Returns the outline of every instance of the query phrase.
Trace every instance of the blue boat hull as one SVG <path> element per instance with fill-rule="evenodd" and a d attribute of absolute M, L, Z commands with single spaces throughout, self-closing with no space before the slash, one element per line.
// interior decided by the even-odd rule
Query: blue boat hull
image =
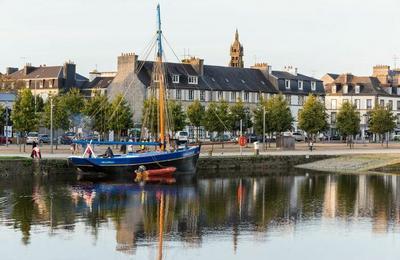
<path fill-rule="evenodd" d="M 132 174 L 139 166 L 143 165 L 148 169 L 156 169 L 173 166 L 177 168 L 177 174 L 195 174 L 197 162 L 200 152 L 200 147 L 196 146 L 171 152 L 158 152 L 138 153 L 134 153 L 126 155 L 116 156 L 112 158 L 103 158 L 99 157 L 93 158 L 86 158 L 75 156 L 69 157 L 69 162 L 73 164 L 76 168 L 85 173 L 94 173 L 99 172 L 109 174 Z"/>

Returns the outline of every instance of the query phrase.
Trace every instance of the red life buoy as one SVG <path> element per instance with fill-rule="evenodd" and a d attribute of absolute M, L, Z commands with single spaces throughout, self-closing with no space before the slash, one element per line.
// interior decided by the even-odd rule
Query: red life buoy
<path fill-rule="evenodd" d="M 239 141 L 239 145 L 243 147 L 244 146 L 246 146 L 247 140 L 248 139 L 244 136 L 240 136 Z"/>

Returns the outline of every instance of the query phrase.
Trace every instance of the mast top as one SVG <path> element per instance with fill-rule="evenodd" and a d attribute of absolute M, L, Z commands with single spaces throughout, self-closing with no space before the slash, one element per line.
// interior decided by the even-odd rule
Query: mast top
<path fill-rule="evenodd" d="M 163 52 L 162 43 L 162 37 L 161 20 L 161 15 L 160 4 L 158 4 L 157 7 L 157 22 L 158 26 L 157 35 L 158 48 L 157 55 L 158 57 L 162 57 Z"/>

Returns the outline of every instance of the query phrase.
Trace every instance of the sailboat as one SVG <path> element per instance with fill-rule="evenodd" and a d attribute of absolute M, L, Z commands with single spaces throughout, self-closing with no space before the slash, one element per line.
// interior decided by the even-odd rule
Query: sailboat
<path fill-rule="evenodd" d="M 180 147 L 176 147 L 170 142 L 170 138 L 167 139 L 169 131 L 166 120 L 167 116 L 167 110 L 166 87 L 165 73 L 163 69 L 163 48 L 162 41 L 161 18 L 160 6 L 158 4 L 157 9 L 158 26 L 157 35 L 157 52 L 155 66 L 154 70 L 155 76 L 158 80 L 154 82 L 156 88 L 158 107 L 158 125 L 159 130 L 157 142 L 119 142 L 75 141 L 75 143 L 86 146 L 84 153 L 80 156 L 69 156 L 69 162 L 80 171 L 92 173 L 92 172 L 113 173 L 126 173 L 133 174 L 141 165 L 148 169 L 162 169 L 168 167 L 175 167 L 177 170 L 177 174 L 182 173 L 195 173 L 197 162 L 200 153 L 201 145 Z M 144 146 L 150 146 L 157 147 L 157 149 L 150 151 L 143 150 L 138 152 L 131 152 L 127 154 L 107 156 L 98 156 L 94 153 L 92 145 L 121 145 Z"/>

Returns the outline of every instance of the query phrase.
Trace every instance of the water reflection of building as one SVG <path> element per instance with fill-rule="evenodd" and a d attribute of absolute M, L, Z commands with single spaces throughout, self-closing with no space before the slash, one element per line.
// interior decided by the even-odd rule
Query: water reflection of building
<path fill-rule="evenodd" d="M 326 218 L 334 218 L 336 217 L 337 205 L 337 183 L 336 176 L 332 175 L 328 175 L 327 178 L 325 186 L 323 204 L 323 216 Z"/>

